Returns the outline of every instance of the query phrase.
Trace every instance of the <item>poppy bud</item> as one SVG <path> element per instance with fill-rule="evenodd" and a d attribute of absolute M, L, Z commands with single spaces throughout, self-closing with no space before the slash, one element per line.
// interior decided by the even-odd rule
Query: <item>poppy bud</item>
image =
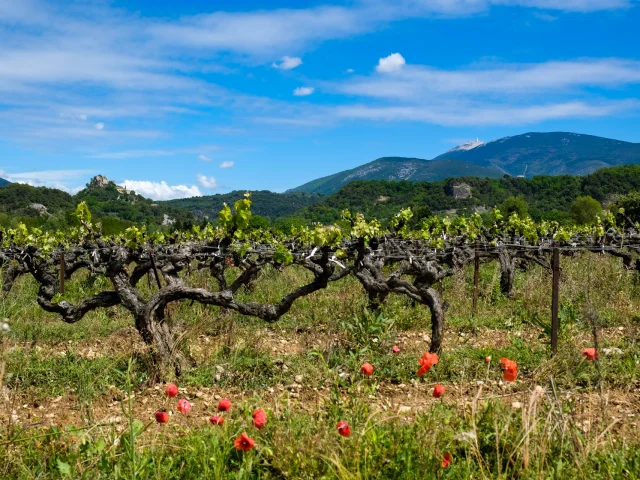
<path fill-rule="evenodd" d="M 484 363 L 490 363 L 491 361 L 491 356 L 486 356 L 484 361 L 486 362 Z"/>
<path fill-rule="evenodd" d="M 223 412 L 230 410 L 232 405 L 229 399 L 228 398 L 224 398 L 219 402 L 218 407 L 218 411 Z"/>
<path fill-rule="evenodd" d="M 222 426 L 224 423 L 224 417 L 215 415 L 217 416 L 212 416 L 210 419 L 210 423 L 213 425 L 217 425 Z"/>
<path fill-rule="evenodd" d="M 433 396 L 434 398 L 438 398 L 444 395 L 446 389 L 445 388 L 443 385 L 436 385 L 433 390 Z"/>
<path fill-rule="evenodd" d="M 446 454 L 445 452 L 444 458 L 441 464 L 443 468 L 445 468 L 449 466 L 452 462 L 452 457 L 450 453 L 448 451 Z"/>
<path fill-rule="evenodd" d="M 365 376 L 369 377 L 373 374 L 374 370 L 374 368 L 370 363 L 366 362 L 361 366 L 361 371 Z"/>
<path fill-rule="evenodd" d="M 158 423 L 167 423 L 169 419 L 168 413 L 164 411 L 156 411 L 155 414 L 155 418 Z"/>
<path fill-rule="evenodd" d="M 344 437 L 349 437 L 351 432 L 349 424 L 341 421 L 342 422 L 338 422 L 336 426 L 338 430 L 339 435 L 343 436 Z"/>
<path fill-rule="evenodd" d="M 178 393 L 178 387 L 174 384 L 171 383 L 166 386 L 166 392 L 167 396 L 171 398 L 175 397 Z"/>
<path fill-rule="evenodd" d="M 267 416 L 265 411 L 261 409 L 258 409 L 253 412 L 253 418 L 254 426 L 259 429 L 263 428 L 265 425 L 267 421 Z"/>

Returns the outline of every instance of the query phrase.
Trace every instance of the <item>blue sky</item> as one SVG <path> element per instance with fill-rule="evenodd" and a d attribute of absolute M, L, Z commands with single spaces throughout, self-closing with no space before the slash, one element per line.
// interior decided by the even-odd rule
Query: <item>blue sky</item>
<path fill-rule="evenodd" d="M 0 0 L 0 176 L 14 181 L 78 191 L 92 175 L 100 173 L 154 200 L 225 192 L 236 189 L 266 189 L 278 191 L 388 155 L 430 158 L 475 137 L 486 140 L 532 131 L 570 131 L 640 142 L 640 36 L 640 4 L 635 0 L 411 0 L 296 1 L 114 0 Z"/>

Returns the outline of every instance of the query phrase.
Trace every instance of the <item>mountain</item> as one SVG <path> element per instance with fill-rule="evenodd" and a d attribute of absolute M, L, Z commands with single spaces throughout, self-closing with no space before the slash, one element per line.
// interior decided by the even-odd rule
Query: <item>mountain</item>
<path fill-rule="evenodd" d="M 2 178 L 0 178 L 0 187 L 6 186 L 7 185 L 11 183 L 7 180 Z"/>
<path fill-rule="evenodd" d="M 522 197 L 527 202 L 531 216 L 537 220 L 543 219 L 563 221 L 567 219 L 570 206 L 578 197 L 588 195 L 607 205 L 621 195 L 640 190 L 640 165 L 625 165 L 625 166 L 605 168 L 584 176 L 563 175 L 559 176 L 537 176 L 533 178 L 503 177 L 496 179 L 468 177 L 431 182 L 387 181 L 355 181 L 343 187 L 340 191 L 296 213 L 295 217 L 305 222 L 333 223 L 339 220 L 344 209 L 365 214 L 369 218 L 376 218 L 381 221 L 387 221 L 400 210 L 408 207 L 436 212 L 457 212 L 461 213 L 491 209 L 513 196 Z M 463 184 L 470 194 L 456 197 L 452 186 Z"/>
<path fill-rule="evenodd" d="M 630 164 L 640 163 L 640 144 L 627 142 L 589 135 L 564 132 L 538 133 L 531 132 L 525 134 L 503 138 L 486 143 L 478 142 L 470 148 L 456 148 L 438 156 L 433 160 L 446 159 L 455 159 L 499 170 L 513 176 L 525 175 L 529 177 L 536 175 L 584 175 L 601 168 Z"/>
<path fill-rule="evenodd" d="M 505 175 L 531 177 L 535 175 L 584 175 L 606 167 L 640 163 L 640 144 L 594 136 L 566 132 L 532 133 L 503 138 L 485 143 L 477 140 L 456 147 L 430 160 L 396 157 L 385 157 L 352 169 L 314 180 L 287 191 L 313 193 L 332 194 L 347 184 L 357 180 L 391 180 L 432 181 L 467 176 L 497 178 Z"/>
<path fill-rule="evenodd" d="M 343 171 L 329 176 L 314 180 L 298 187 L 287 191 L 286 193 L 298 192 L 315 193 L 328 195 L 336 192 L 349 183 L 358 180 L 382 180 L 397 181 L 401 180 L 420 181 L 431 181 L 440 180 L 454 176 L 471 176 L 495 178 L 504 175 L 501 171 L 492 167 L 486 167 L 465 161 L 454 159 L 442 159 L 433 161 L 415 158 L 395 157 L 383 157 L 350 170 Z"/>
<path fill-rule="evenodd" d="M 316 203 L 322 199 L 321 195 L 305 193 L 276 193 L 265 190 L 261 191 L 251 191 L 252 210 L 254 214 L 273 219 L 288 216 L 305 207 Z M 237 200 L 242 199 L 245 191 L 233 191 L 229 193 L 157 202 L 163 205 L 187 210 L 192 213 L 198 218 L 216 219 L 225 202 L 230 206 Z"/>

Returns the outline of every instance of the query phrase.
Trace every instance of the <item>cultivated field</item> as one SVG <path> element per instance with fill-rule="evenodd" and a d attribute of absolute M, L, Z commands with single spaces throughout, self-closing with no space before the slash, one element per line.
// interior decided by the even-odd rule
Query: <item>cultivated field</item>
<path fill-rule="evenodd" d="M 448 305 L 443 349 L 438 364 L 422 377 L 417 377 L 418 359 L 430 348 L 430 310 L 403 297 L 390 296 L 379 315 L 368 312 L 361 285 L 351 276 L 296 302 L 289 313 L 274 324 L 189 301 L 169 305 L 170 320 L 182 333 L 180 347 L 193 366 L 173 380 L 179 387 L 178 397 L 168 399 L 164 383 L 156 382 L 148 350 L 133 326 L 131 314 L 121 307 L 91 312 L 77 324 L 65 324 L 56 315 L 44 313 L 35 302 L 37 287 L 31 278 L 22 277 L 0 304 L 0 318 L 7 317 L 11 330 L 1 338 L 6 370 L 0 381 L 0 477 L 16 479 L 83 478 L 207 478 L 399 478 L 640 478 L 640 287 L 636 271 L 624 270 L 620 259 L 588 253 L 562 259 L 560 346 L 557 356 L 550 358 L 549 331 L 552 276 L 538 265 L 517 274 L 512 299 L 500 295 L 500 271 L 497 262 L 481 265 L 479 314 L 472 318 L 473 269 L 467 269 L 444 281 L 441 292 Z M 261 302 L 277 300 L 294 285 L 308 281 L 306 270 L 290 267 L 281 273 L 266 269 L 246 297 Z M 107 287 L 101 277 L 78 277 L 67 283 L 67 297 L 73 300 Z M 222 427 L 208 422 L 223 397 L 233 402 Z M 518 363 L 517 381 L 504 382 L 499 360 L 505 357 Z M 244 431 L 255 440 L 255 448 L 246 452 L 235 449 L 234 440 Z M 190 284 L 215 289 L 217 284 L 202 270 L 190 277 Z M 267 424 L 260 430 L 252 424 L 252 412 L 259 407 L 267 412 Z M 583 348 L 594 347 L 596 335 L 601 357 L 595 362 L 582 357 Z M 186 415 L 177 412 L 177 399 L 187 399 L 194 406 Z M 170 416 L 167 424 L 157 423 L 153 413 L 166 408 Z M 350 437 L 340 436 L 336 424 L 342 420 L 350 425 Z M 446 387 L 445 395 L 437 399 L 431 394 L 436 383 Z M 365 361 L 375 368 L 370 378 L 359 371 Z"/>

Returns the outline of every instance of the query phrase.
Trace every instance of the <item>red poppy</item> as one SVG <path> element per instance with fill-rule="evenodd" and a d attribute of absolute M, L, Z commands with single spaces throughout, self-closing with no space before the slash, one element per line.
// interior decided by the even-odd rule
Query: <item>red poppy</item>
<path fill-rule="evenodd" d="M 517 362 L 513 361 L 506 358 L 502 358 L 500 362 L 503 373 L 504 380 L 511 382 L 511 381 L 515 381 L 517 374 Z"/>
<path fill-rule="evenodd" d="M 169 419 L 169 416 L 167 412 L 163 411 L 156 411 L 155 414 L 155 418 L 158 423 L 167 423 Z"/>
<path fill-rule="evenodd" d="M 418 376 L 422 376 L 429 371 L 432 366 L 438 363 L 438 355 L 434 353 L 424 353 L 422 357 L 418 361 L 420 367 L 417 373 Z"/>
<path fill-rule="evenodd" d="M 225 412 L 231 409 L 232 404 L 228 398 L 224 398 L 219 402 L 218 407 L 218 411 Z"/>
<path fill-rule="evenodd" d="M 351 432 L 349 424 L 345 422 L 341 421 L 342 422 L 338 422 L 336 426 L 339 434 L 340 435 L 344 437 L 349 437 Z"/>
<path fill-rule="evenodd" d="M 594 348 L 585 348 L 582 353 L 582 354 L 587 360 L 592 361 L 593 361 L 599 358 L 599 352 Z"/>
<path fill-rule="evenodd" d="M 171 398 L 175 397 L 178 393 L 178 387 L 174 384 L 171 383 L 166 386 L 166 395 Z"/>
<path fill-rule="evenodd" d="M 369 377 L 373 374 L 374 370 L 374 368 L 370 363 L 366 362 L 361 366 L 361 371 L 365 376 Z"/>
<path fill-rule="evenodd" d="M 433 390 L 433 396 L 434 398 L 438 398 L 444 395 L 446 389 L 445 388 L 443 385 L 436 385 Z"/>
<path fill-rule="evenodd" d="M 491 361 L 491 356 L 486 356 L 484 361 L 486 362 L 484 363 L 490 363 Z"/>
<path fill-rule="evenodd" d="M 399 353 L 400 352 L 400 348 L 396 345 L 395 344 L 392 348 L 392 352 L 395 354 Z"/>
<path fill-rule="evenodd" d="M 255 427 L 259 429 L 263 428 L 265 425 L 267 421 L 267 415 L 265 411 L 261 409 L 256 409 L 253 413 L 253 422 Z"/>
<path fill-rule="evenodd" d="M 183 414 L 187 414 L 192 408 L 191 404 L 188 400 L 184 399 L 179 399 L 177 408 L 179 412 Z"/>
<path fill-rule="evenodd" d="M 210 423 L 213 425 L 217 425 L 222 426 L 224 423 L 224 417 L 216 415 L 217 416 L 212 416 L 210 419 Z"/>
<path fill-rule="evenodd" d="M 247 452 L 254 448 L 256 442 L 245 433 L 247 432 L 244 432 L 234 441 L 234 445 L 237 450 L 241 450 Z"/>
<path fill-rule="evenodd" d="M 452 462 L 452 455 L 448 452 L 446 453 L 445 454 L 442 463 L 441 463 L 443 468 L 447 468 Z"/>

